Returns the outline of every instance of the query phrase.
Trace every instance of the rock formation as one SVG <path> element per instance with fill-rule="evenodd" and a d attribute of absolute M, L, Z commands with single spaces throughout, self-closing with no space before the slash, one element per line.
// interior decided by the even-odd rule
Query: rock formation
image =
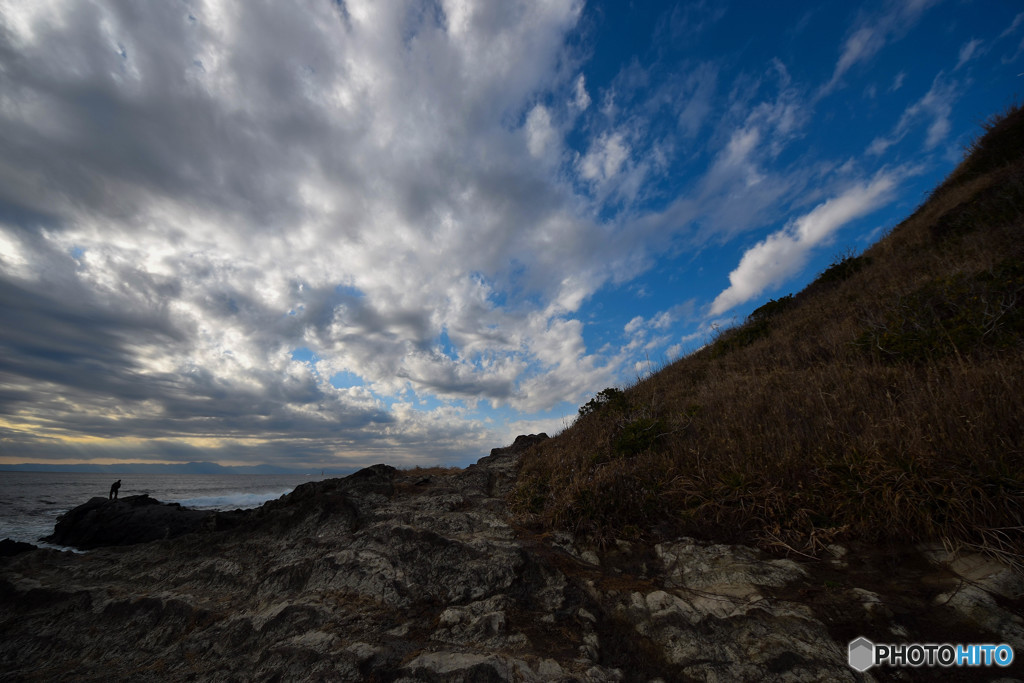
<path fill-rule="evenodd" d="M 42 548 L 0 560 L 0 680 L 307 680 L 380 681 L 871 680 L 880 669 L 857 675 L 847 664 L 847 643 L 861 635 L 877 642 L 1007 642 L 1024 653 L 1021 576 L 990 559 L 967 555 L 954 560 L 936 548 L 899 557 L 884 552 L 834 547 L 832 560 L 820 561 L 767 556 L 753 549 L 681 538 L 652 545 L 621 540 L 607 548 L 588 547 L 568 533 L 546 533 L 516 525 L 507 514 L 503 497 L 514 481 L 519 454 L 529 438 L 459 471 L 405 472 L 380 464 L 345 478 L 310 483 L 244 516 L 206 517 L 192 533 L 131 546 L 100 548 L 81 555 Z M 899 680 L 914 680 L 935 672 L 905 668 Z"/>
<path fill-rule="evenodd" d="M 176 503 L 164 503 L 143 494 L 119 499 L 96 497 L 62 515 L 58 520 L 53 534 L 40 540 L 53 544 L 88 549 L 104 546 L 126 545 L 176 537 L 199 529 L 205 521 L 213 515 L 213 511 L 201 511 L 184 508 Z"/>

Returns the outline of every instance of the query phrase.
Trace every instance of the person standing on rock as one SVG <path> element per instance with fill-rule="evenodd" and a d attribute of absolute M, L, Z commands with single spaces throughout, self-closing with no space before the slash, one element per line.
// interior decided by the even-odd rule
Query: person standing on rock
<path fill-rule="evenodd" d="M 108 500 L 116 500 L 118 497 L 118 491 L 121 484 L 121 480 L 117 480 L 117 481 L 113 483 L 110 489 L 109 496 Z"/>

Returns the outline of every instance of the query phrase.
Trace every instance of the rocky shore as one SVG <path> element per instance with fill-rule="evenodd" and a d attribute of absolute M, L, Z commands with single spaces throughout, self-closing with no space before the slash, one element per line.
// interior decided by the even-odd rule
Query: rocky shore
<path fill-rule="evenodd" d="M 40 540 L 48 543 L 72 547 L 85 550 L 105 546 L 129 545 L 157 540 L 173 538 L 202 529 L 216 513 L 209 511 L 190 510 L 175 503 L 164 503 L 144 494 L 111 500 L 100 497 L 95 497 L 61 516 L 52 534 Z"/>
<path fill-rule="evenodd" d="M 620 541 L 607 548 L 589 547 L 568 533 L 544 533 L 514 524 L 503 500 L 514 481 L 520 451 L 537 437 L 523 437 L 464 470 L 409 474 L 381 464 L 347 477 L 302 485 L 287 496 L 249 512 L 206 514 L 126 498 L 116 507 L 101 498 L 55 531 L 54 542 L 69 542 L 71 528 L 94 530 L 74 543 L 96 549 L 83 554 L 37 549 L 0 558 L 0 681 L 102 680 L 563 681 L 928 680 L 941 673 L 963 680 L 1014 680 L 1016 665 L 1008 669 L 872 669 L 860 674 L 848 666 L 848 642 L 862 635 L 875 642 L 1006 643 L 1024 654 L 1024 579 L 991 557 L 951 555 L 939 548 L 887 550 L 835 546 L 827 559 L 769 556 L 749 547 L 712 544 L 686 538 L 650 545 Z M 132 513 L 149 508 L 162 519 L 134 545 L 118 545 L 103 529 L 131 526 Z"/>

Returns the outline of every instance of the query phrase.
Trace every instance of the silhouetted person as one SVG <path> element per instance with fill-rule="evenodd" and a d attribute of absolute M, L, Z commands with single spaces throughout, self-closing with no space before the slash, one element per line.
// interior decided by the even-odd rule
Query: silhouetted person
<path fill-rule="evenodd" d="M 118 491 L 121 484 L 121 480 L 117 480 L 117 481 L 113 483 L 110 489 L 109 495 L 109 499 L 113 500 L 118 498 Z"/>

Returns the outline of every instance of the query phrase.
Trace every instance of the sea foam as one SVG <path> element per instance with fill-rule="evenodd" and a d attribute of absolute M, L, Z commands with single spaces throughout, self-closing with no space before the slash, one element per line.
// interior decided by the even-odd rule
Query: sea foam
<path fill-rule="evenodd" d="M 290 492 L 293 489 L 287 489 L 275 492 L 255 493 L 226 493 L 217 495 L 178 499 L 167 501 L 178 503 L 185 507 L 196 509 L 221 510 L 246 509 L 258 507 L 267 501 L 274 500 Z"/>

